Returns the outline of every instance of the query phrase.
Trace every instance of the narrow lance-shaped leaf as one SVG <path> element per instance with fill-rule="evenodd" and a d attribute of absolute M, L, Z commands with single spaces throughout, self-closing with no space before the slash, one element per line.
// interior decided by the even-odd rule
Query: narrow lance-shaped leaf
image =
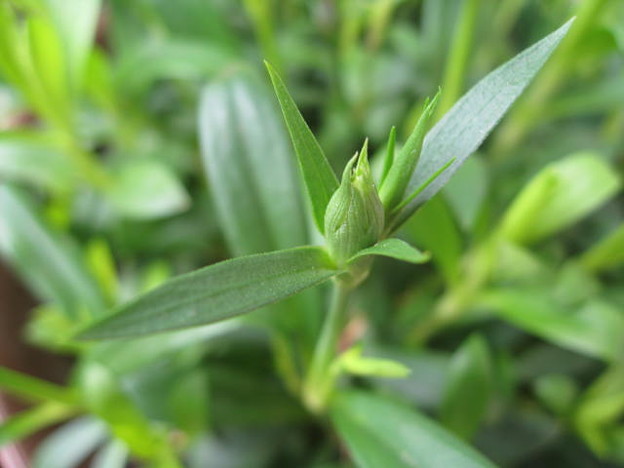
<path fill-rule="evenodd" d="M 390 131 L 388 138 L 386 152 L 384 156 L 382 172 L 379 181 L 379 185 L 382 186 L 392 166 L 394 161 L 394 157 L 396 141 L 396 128 L 397 127 L 393 126 Z"/>
<path fill-rule="evenodd" d="M 80 466 L 81 462 L 86 459 L 93 450 L 107 439 L 109 435 L 105 424 L 99 420 L 91 417 L 85 417 L 71 421 L 64 425 L 45 438 L 38 446 L 32 460 L 32 468 L 74 468 Z"/>
<path fill-rule="evenodd" d="M 364 468 L 391 467 L 396 468 L 431 468 L 448 467 L 459 468 L 494 467 L 494 465 L 469 446 L 465 444 L 432 421 L 401 404 L 376 395 L 363 392 L 351 392 L 338 395 L 332 404 L 331 413 L 339 434 L 345 440 L 357 467 Z"/>
<path fill-rule="evenodd" d="M 101 4 L 101 0 L 44 0 L 43 2 L 48 8 L 65 48 L 65 53 L 70 80 L 75 88 L 80 86 L 84 65 L 95 37 Z"/>
<path fill-rule="evenodd" d="M 45 403 L 23 411 L 3 421 L 0 425 L 0 447 L 20 440 L 31 435 L 44 428 L 57 423 L 74 415 L 76 411 L 74 408 L 56 403 Z"/>
<path fill-rule="evenodd" d="M 392 164 L 386 177 L 380 187 L 379 193 L 382 201 L 388 213 L 401 201 L 411 176 L 418 161 L 427 129 L 440 97 L 440 91 L 432 100 L 426 102 L 422 113 L 412 133 Z"/>
<path fill-rule="evenodd" d="M 286 131 L 273 94 L 267 85 L 246 70 L 215 81 L 203 88 L 199 112 L 199 132 L 203 161 L 220 225 L 223 230 L 228 247 L 235 256 L 247 255 L 300 246 L 308 243 L 306 232 L 305 205 L 302 188 Z"/>
<path fill-rule="evenodd" d="M 478 305 L 492 309 L 495 314 L 516 326 L 530 333 L 543 338 L 562 347 L 590 356 L 612 361 L 620 359 L 624 350 L 624 318 L 617 307 L 598 301 L 591 301 L 579 309 L 572 309 L 561 305 L 552 299 L 552 291 L 544 288 L 510 289 L 501 288 L 487 291 L 480 296 Z"/>
<path fill-rule="evenodd" d="M 306 123 L 280 77 L 270 64 L 266 63 L 267 68 L 269 73 L 289 131 L 312 207 L 314 220 L 319 230 L 324 233 L 324 217 L 326 207 L 332 195 L 338 187 L 338 180 L 315 137 Z"/>
<path fill-rule="evenodd" d="M 386 239 L 379 242 L 371 247 L 362 250 L 348 260 L 351 262 L 362 257 L 372 255 L 389 257 L 415 264 L 427 262 L 430 258 L 429 253 L 424 253 L 400 239 L 394 238 Z"/>
<path fill-rule="evenodd" d="M 403 209 L 399 217 L 403 222 L 419 207 L 439 191 L 462 164 L 480 145 L 545 63 L 569 29 L 573 20 L 570 20 L 560 28 L 516 56 L 488 75 L 467 92 L 426 136 L 420 159 L 408 186 L 408 192 L 414 191 L 454 158 L 453 163 Z"/>
<path fill-rule="evenodd" d="M 85 267 L 78 248 L 69 237 L 49 229 L 33 208 L 26 194 L 11 185 L 0 186 L 0 255 L 18 270 L 31 287 L 41 298 L 59 305 L 68 318 L 76 319 L 81 310 L 86 309 L 93 316 L 105 309 L 105 300 L 97 285 Z"/>
<path fill-rule="evenodd" d="M 478 335 L 473 335 L 464 342 L 454 355 L 450 365 L 445 392 L 441 407 L 440 418 L 445 426 L 463 439 L 469 439 L 476 431 L 485 415 L 490 394 L 490 379 L 491 367 L 489 350 L 485 339 Z"/>
<path fill-rule="evenodd" d="M 92 326 L 80 334 L 81 339 L 100 339 L 146 335 L 163 331 L 186 328 L 215 322 L 245 313 L 288 297 L 302 290 L 320 283 L 339 273 L 334 267 L 325 250 L 318 247 L 303 247 L 238 258 L 218 263 L 173 279 L 154 290 L 121 307 L 115 314 Z"/>

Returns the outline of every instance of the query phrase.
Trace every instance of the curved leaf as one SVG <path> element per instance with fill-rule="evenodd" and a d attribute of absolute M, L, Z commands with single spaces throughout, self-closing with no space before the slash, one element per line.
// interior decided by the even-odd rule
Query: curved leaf
<path fill-rule="evenodd" d="M 92 326 L 79 336 L 83 339 L 102 339 L 145 335 L 170 330 L 186 328 L 215 322 L 245 313 L 278 301 L 324 281 L 341 272 L 336 270 L 324 249 L 317 247 L 303 247 L 227 260 L 175 278 L 152 291 L 123 306 L 113 315 Z"/>

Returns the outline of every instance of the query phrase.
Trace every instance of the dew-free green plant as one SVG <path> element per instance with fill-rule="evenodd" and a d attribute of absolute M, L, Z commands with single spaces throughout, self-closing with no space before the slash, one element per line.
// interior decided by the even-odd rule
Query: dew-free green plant
<path fill-rule="evenodd" d="M 337 2 L 272 1 L 10 0 L 0 5 L 0 105 L 12 119 L 0 120 L 10 131 L 0 134 L 0 254 L 43 303 L 34 308 L 26 339 L 57 354 L 70 355 L 73 367 L 65 385 L 58 385 L 0 366 L 0 390 L 23 398 L 30 406 L 0 422 L 0 446 L 13 443 L 47 427 L 60 424 L 39 446 L 30 463 L 37 468 L 73 468 L 85 460 L 97 468 L 151 467 L 390 466 L 525 466 L 535 463 L 593 466 L 599 458 L 621 462 L 624 329 L 622 278 L 621 145 L 621 25 L 617 0 L 586 0 L 573 7 L 562 2 L 424 0 L 419 2 L 341 0 Z M 577 17 L 515 56 L 516 51 L 576 13 Z M 509 110 L 513 113 L 492 143 L 482 144 Z M 511 108 L 535 78 L 526 100 Z M 256 73 L 264 57 L 268 76 Z"/>
<path fill-rule="evenodd" d="M 286 298 L 300 291 L 333 278 L 332 300 L 302 387 L 304 403 L 314 412 L 324 412 L 337 383 L 333 372 L 337 346 L 350 293 L 368 276 L 373 256 L 385 256 L 413 263 L 423 263 L 430 257 L 400 239 L 391 237 L 419 206 L 436 194 L 459 166 L 478 146 L 543 65 L 572 24 L 568 23 L 486 77 L 455 105 L 443 119 L 425 136 L 428 124 L 436 107 L 437 97 L 427 104 L 412 134 L 395 157 L 391 140 L 383 165 L 386 169 L 378 191 L 369 166 L 367 143 L 347 163 L 340 183 L 277 72 L 267 65 L 295 150 L 315 224 L 325 238 L 325 247 L 307 246 L 236 258 L 173 279 L 128 304 L 80 333 L 77 338 L 87 340 L 139 336 L 211 323 L 242 314 Z M 347 436 L 347 440 L 358 452 L 358 445 L 365 442 Z M 364 466 L 375 466 L 370 460 L 362 462 Z"/>

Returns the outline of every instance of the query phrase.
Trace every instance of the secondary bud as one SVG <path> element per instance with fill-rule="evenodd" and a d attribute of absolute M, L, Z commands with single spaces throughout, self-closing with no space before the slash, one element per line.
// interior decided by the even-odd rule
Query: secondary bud
<path fill-rule="evenodd" d="M 373 181 L 368 161 L 367 148 L 367 141 L 361 150 L 347 164 L 343 173 L 341 184 L 329 201 L 325 215 L 325 234 L 329 251 L 336 262 L 340 265 L 345 265 L 348 260 L 359 251 L 376 243 L 381 237 L 384 227 L 384 209 Z"/>

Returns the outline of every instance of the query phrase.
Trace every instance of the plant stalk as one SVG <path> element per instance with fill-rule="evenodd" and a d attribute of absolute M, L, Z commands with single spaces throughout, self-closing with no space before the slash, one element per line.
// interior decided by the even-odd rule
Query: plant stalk
<path fill-rule="evenodd" d="M 323 410 L 331 393 L 333 381 L 330 368 L 336 354 L 338 342 L 348 304 L 350 289 L 339 281 L 335 281 L 333 285 L 331 301 L 314 353 L 304 389 L 304 401 L 308 408 L 317 414 Z"/>

